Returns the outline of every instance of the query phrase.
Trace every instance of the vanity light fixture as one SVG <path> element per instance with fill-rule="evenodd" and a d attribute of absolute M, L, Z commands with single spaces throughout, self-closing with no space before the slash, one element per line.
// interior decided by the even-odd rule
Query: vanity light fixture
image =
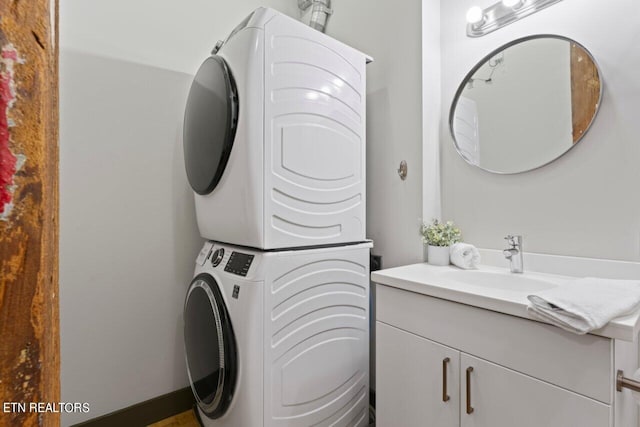
<path fill-rule="evenodd" d="M 552 5 L 563 0 L 502 0 L 483 10 L 479 6 L 474 6 L 469 9 L 466 16 L 467 20 L 467 35 L 470 37 L 479 37 L 487 34 Z"/>
<path fill-rule="evenodd" d="M 478 26 L 483 24 L 486 18 L 486 16 L 483 11 L 479 6 L 473 6 L 467 11 L 466 18 L 468 23 L 475 26 Z"/>

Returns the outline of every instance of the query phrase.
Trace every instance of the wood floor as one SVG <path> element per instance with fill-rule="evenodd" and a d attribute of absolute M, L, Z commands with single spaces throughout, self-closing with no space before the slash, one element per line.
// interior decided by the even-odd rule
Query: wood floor
<path fill-rule="evenodd" d="M 175 416 L 158 422 L 150 425 L 147 427 L 200 427 L 198 422 L 192 410 L 190 410 Z M 370 425 L 371 426 L 375 427 L 375 423 Z"/>
<path fill-rule="evenodd" d="M 192 410 L 190 410 L 150 425 L 147 427 L 199 427 L 199 424 Z"/>

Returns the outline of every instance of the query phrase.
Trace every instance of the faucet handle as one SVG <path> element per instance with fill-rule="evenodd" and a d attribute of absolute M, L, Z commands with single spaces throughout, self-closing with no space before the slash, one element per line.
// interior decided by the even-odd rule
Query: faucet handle
<path fill-rule="evenodd" d="M 517 235 L 508 235 L 503 239 L 507 240 L 508 244 L 513 248 L 517 247 L 521 245 L 522 237 L 523 236 Z"/>

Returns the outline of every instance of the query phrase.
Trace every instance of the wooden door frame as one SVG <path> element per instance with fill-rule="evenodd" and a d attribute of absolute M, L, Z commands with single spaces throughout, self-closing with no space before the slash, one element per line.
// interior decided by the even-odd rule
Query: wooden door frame
<path fill-rule="evenodd" d="M 0 111 L 8 125 L 0 129 L 0 145 L 3 131 L 7 134 L 10 153 L 0 158 L 0 166 L 10 182 L 1 189 L 7 190 L 13 206 L 9 213 L 8 205 L 0 206 L 4 218 L 0 223 L 0 426 L 60 426 L 60 412 L 30 407 L 31 402 L 60 403 L 59 301 L 58 294 L 58 5 L 58 0 L 0 0 L 0 48 L 3 52 L 0 58 L 0 95 L 4 106 L 10 102 L 6 111 Z M 24 412 L 19 406 L 12 406 L 7 413 L 4 403 L 26 403 Z"/>

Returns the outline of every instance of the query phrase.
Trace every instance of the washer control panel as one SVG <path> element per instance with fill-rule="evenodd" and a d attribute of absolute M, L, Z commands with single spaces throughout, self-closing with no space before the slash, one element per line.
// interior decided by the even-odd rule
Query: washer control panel
<path fill-rule="evenodd" d="M 234 274 L 242 276 L 246 276 L 248 272 L 252 262 L 254 258 L 254 255 L 246 254 L 240 252 L 232 251 L 224 270 L 225 272 L 229 272 Z"/>

